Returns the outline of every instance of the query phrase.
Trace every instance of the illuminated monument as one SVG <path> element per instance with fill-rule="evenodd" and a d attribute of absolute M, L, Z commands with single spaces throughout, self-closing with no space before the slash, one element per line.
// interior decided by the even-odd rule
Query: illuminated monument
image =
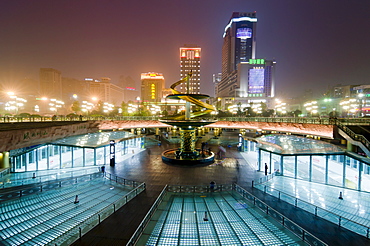
<path fill-rule="evenodd" d="M 205 149 L 200 150 L 195 148 L 196 140 L 196 130 L 201 127 L 215 122 L 213 121 L 195 120 L 194 118 L 207 114 L 215 110 L 214 106 L 201 101 L 201 99 L 206 99 L 210 96 L 202 94 L 197 94 L 189 93 L 190 89 L 190 85 L 189 81 L 192 76 L 192 71 L 183 79 L 171 85 L 172 94 L 166 97 L 170 99 L 181 100 L 186 100 L 186 105 L 185 114 L 172 117 L 166 120 L 161 120 L 161 122 L 174 126 L 180 129 L 180 147 L 177 149 L 173 149 L 167 150 L 162 153 L 162 159 L 165 163 L 187 165 L 208 164 L 214 162 L 214 153 Z M 187 93 L 182 93 L 176 90 L 175 87 L 181 84 L 186 88 Z M 193 104 L 197 108 L 201 108 L 197 112 L 190 109 Z"/>

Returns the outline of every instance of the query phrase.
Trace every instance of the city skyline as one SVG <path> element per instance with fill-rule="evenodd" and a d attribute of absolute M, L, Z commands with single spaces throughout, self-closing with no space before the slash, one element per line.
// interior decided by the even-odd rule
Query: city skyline
<path fill-rule="evenodd" d="M 201 92 L 211 94 L 208 89 L 212 85 L 212 75 L 221 72 L 221 58 L 222 36 L 226 23 L 234 11 L 249 12 L 256 11 L 258 20 L 257 51 L 259 58 L 276 59 L 276 97 L 289 97 L 309 89 L 322 92 L 330 86 L 341 84 L 369 84 L 367 72 L 370 36 L 368 31 L 370 2 L 361 0 L 355 2 L 341 1 L 259 1 L 185 1 L 144 1 L 127 3 L 120 1 L 101 2 L 97 1 L 28 1 L 20 0 L 0 3 L 4 13 L 0 18 L 0 83 L 4 89 L 14 86 L 23 78 L 38 79 L 39 68 L 53 68 L 62 72 L 62 76 L 79 79 L 87 77 L 110 77 L 114 83 L 119 84 L 119 76 L 131 76 L 139 87 L 141 73 L 148 71 L 155 71 L 163 74 L 166 79 L 166 87 L 179 79 L 178 49 L 185 43 L 195 43 L 202 48 L 201 75 Z"/>

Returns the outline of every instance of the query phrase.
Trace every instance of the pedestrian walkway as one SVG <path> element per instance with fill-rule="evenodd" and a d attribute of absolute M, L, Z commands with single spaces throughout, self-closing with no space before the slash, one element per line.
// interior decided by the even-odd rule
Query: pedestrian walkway
<path fill-rule="evenodd" d="M 64 236 L 68 233 L 80 234 L 78 228 L 91 228 L 91 222 L 98 220 L 96 216 L 97 215 L 108 209 L 113 210 L 112 204 L 116 203 L 133 189 L 130 187 L 124 186 L 100 176 L 87 182 L 82 182 L 72 185 L 46 191 L 33 195 L 26 196 L 14 200 L 2 202 L 0 208 L 0 231 L 1 245 L 45 245 L 50 243 L 58 245 L 62 244 L 65 240 Z M 89 223 L 84 223 L 92 218 L 95 218 Z M 104 218 L 99 216 L 99 220 Z"/>
<path fill-rule="evenodd" d="M 168 192 L 162 202 L 164 206 L 160 205 L 158 210 L 154 214 L 149 224 L 136 244 L 139 245 L 234 245 L 305 245 L 302 240 L 271 218 L 263 213 L 235 191 L 225 191 L 216 193 L 174 193 Z"/>
<path fill-rule="evenodd" d="M 353 190 L 322 184 L 281 176 L 275 176 L 274 178 L 264 183 L 256 185 L 255 187 L 272 195 L 299 207 L 300 208 L 324 218 L 332 222 L 366 237 L 370 230 L 370 193 Z"/>

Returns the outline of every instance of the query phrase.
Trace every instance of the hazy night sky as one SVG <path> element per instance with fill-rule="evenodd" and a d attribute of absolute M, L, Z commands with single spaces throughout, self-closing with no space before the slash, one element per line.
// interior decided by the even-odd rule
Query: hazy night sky
<path fill-rule="evenodd" d="M 330 86 L 338 84 L 370 84 L 370 0 L 312 0 L 308 1 L 292 0 L 161 0 L 100 0 L 73 1 L 65 0 L 0 0 L 0 82 L 5 88 L 26 77 L 38 80 L 38 72 L 41 67 L 48 67 L 60 70 L 63 77 L 82 79 L 86 77 L 109 77 L 117 84 L 120 75 L 131 76 L 139 87 L 140 73 L 150 71 L 164 73 L 167 86 L 179 79 L 179 48 L 184 44 L 197 44 L 202 48 L 201 69 L 201 93 L 213 94 L 212 74 L 221 71 L 221 60 L 222 34 L 232 12 L 257 12 L 257 58 L 276 59 L 276 88 L 278 97 L 288 97 L 296 93 L 302 93 L 306 88 L 322 93 Z"/>

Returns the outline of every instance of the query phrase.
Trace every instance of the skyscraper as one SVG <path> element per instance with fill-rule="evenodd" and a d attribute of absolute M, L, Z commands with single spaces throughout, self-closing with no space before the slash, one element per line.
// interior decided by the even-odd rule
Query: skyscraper
<path fill-rule="evenodd" d="M 180 85 L 180 91 L 183 93 L 187 93 L 200 94 L 200 67 L 201 49 L 199 46 L 193 45 L 183 45 L 185 46 L 180 48 L 180 77 L 182 78 L 186 76 L 190 71 L 192 72 L 192 76 L 189 81 L 189 90 L 188 92 L 187 85 L 183 84 Z"/>
<path fill-rule="evenodd" d="M 257 20 L 255 11 L 251 13 L 241 12 L 233 12 L 229 22 L 226 27 L 223 35 L 222 58 L 222 74 L 223 78 L 226 78 L 236 70 L 237 70 L 237 65 L 241 62 L 246 62 L 250 59 L 255 59 L 256 47 L 256 26 Z"/>
<path fill-rule="evenodd" d="M 271 102 L 270 98 L 274 97 L 274 89 L 275 66 L 276 62 L 263 59 L 256 59 L 256 26 L 257 20 L 255 11 L 251 13 L 241 12 L 234 12 L 231 17 L 229 23 L 226 25 L 223 37 L 222 56 L 222 68 L 221 81 L 217 84 L 216 93 L 216 97 L 231 98 L 238 98 L 237 101 L 253 102 L 257 101 L 267 103 Z"/>
<path fill-rule="evenodd" d="M 164 77 L 162 73 L 149 72 L 147 73 L 142 73 L 141 76 L 141 99 L 142 101 L 153 102 L 161 102 L 161 101 L 163 94 L 164 86 L 165 82 Z"/>

